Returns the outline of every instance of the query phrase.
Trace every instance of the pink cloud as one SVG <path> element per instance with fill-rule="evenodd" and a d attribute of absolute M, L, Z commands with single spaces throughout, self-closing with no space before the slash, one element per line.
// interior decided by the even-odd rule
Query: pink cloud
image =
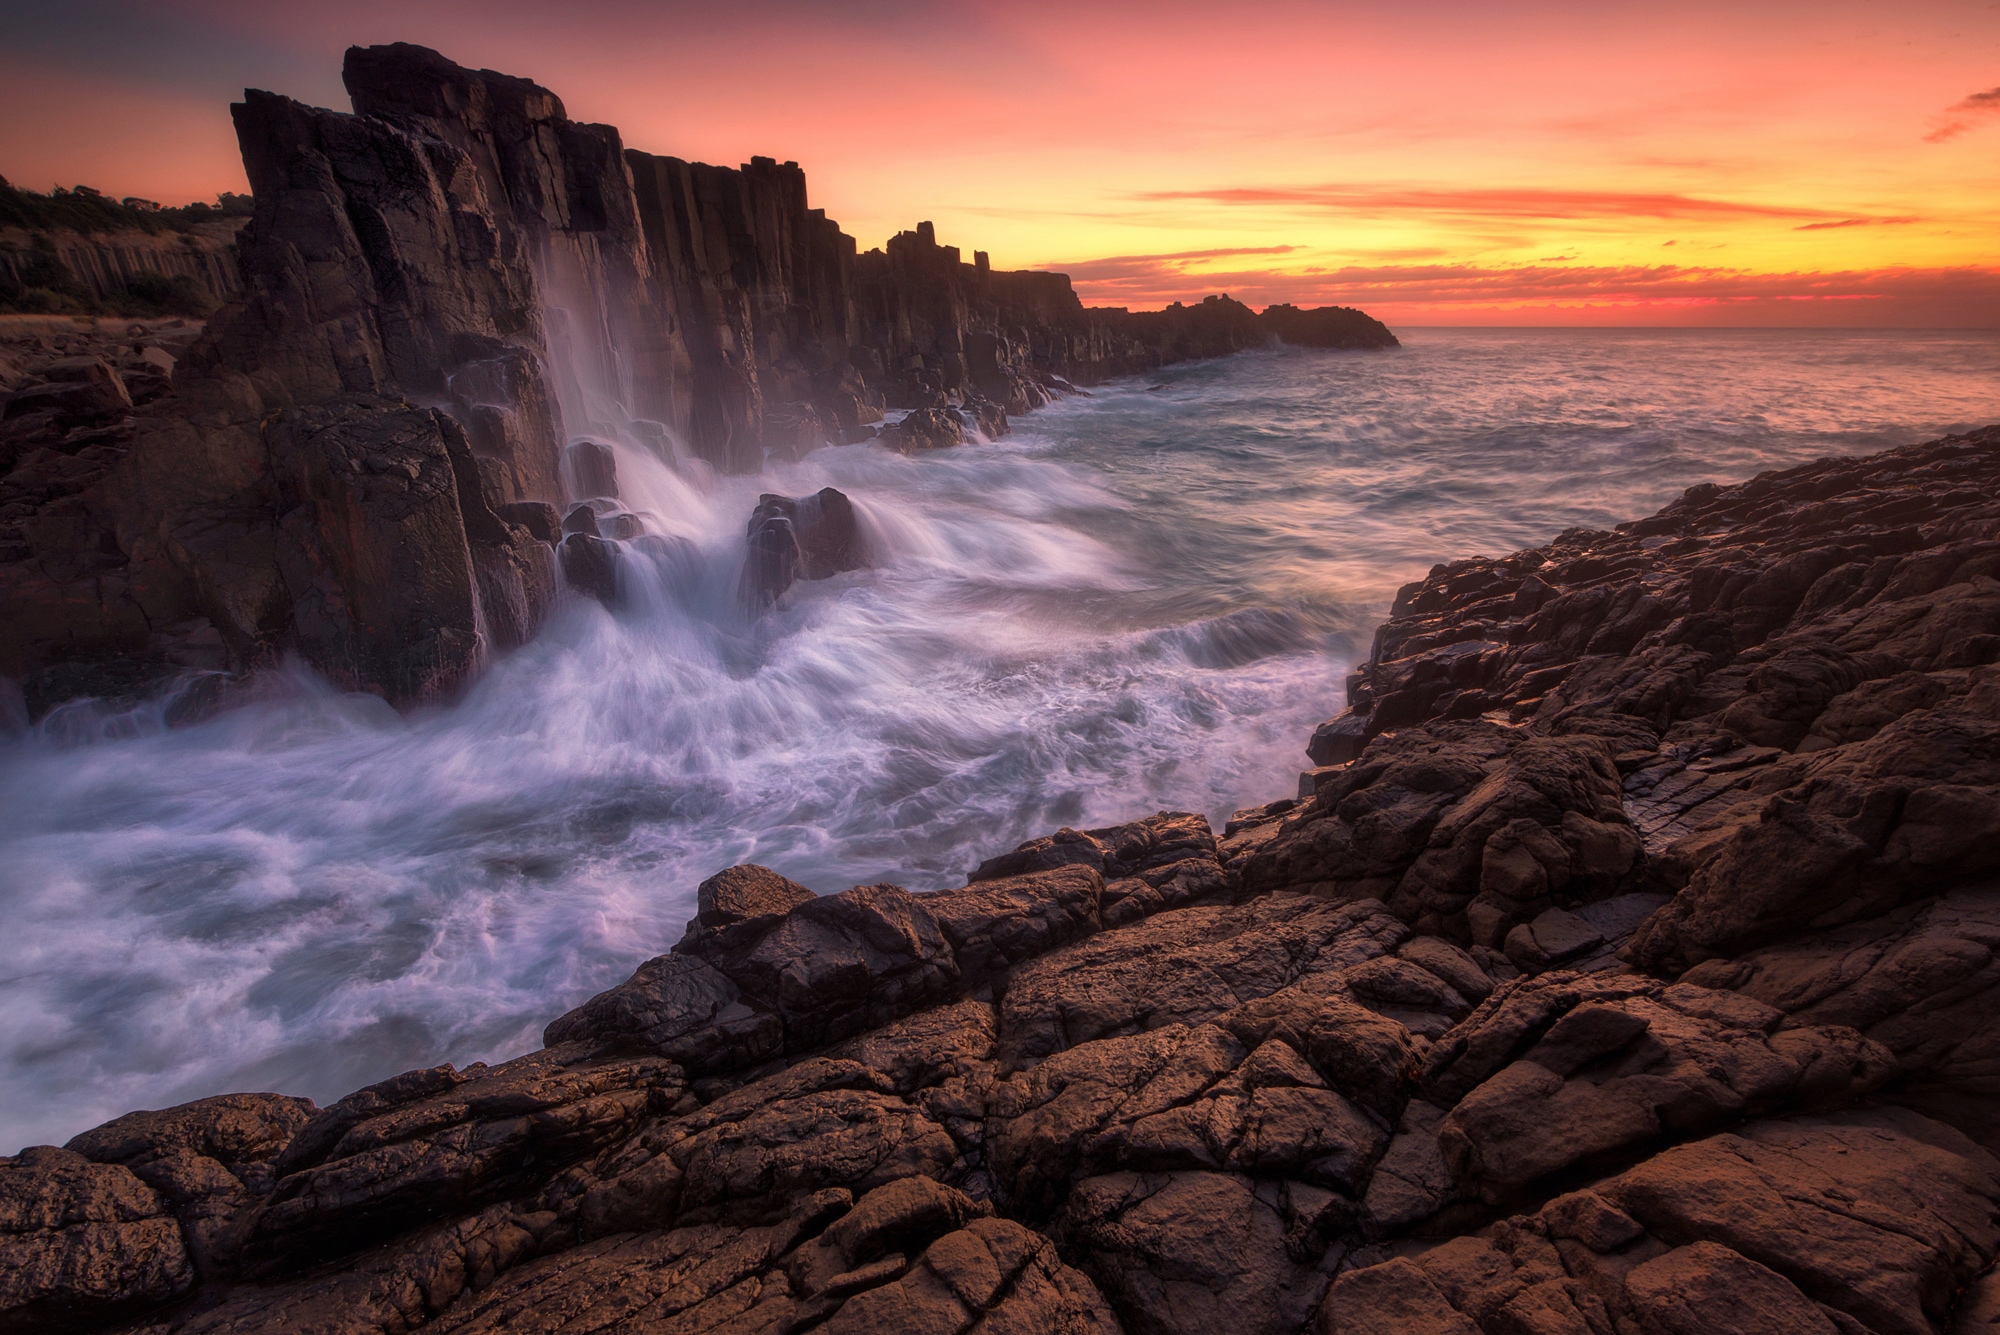
<path fill-rule="evenodd" d="M 1927 142 L 1945 142 L 1976 128 L 1979 122 L 2000 114 L 2000 86 L 1980 92 L 1974 93 L 1945 109 L 1944 115 L 1953 118 L 1946 121 L 1924 137 Z"/>
<path fill-rule="evenodd" d="M 1504 188 L 1441 189 L 1386 186 L 1311 185 L 1291 187 L 1240 187 L 1146 192 L 1135 197 L 1147 201 L 1199 200 L 1234 205 L 1292 205 L 1350 213 L 1407 214 L 1412 212 L 1523 219 L 1599 217 L 1687 218 L 1750 217 L 1822 219 L 1835 218 L 1824 210 L 1701 198 L 1675 194 Z"/>
<path fill-rule="evenodd" d="M 1056 267 L 1071 273 L 1086 303 L 1145 308 L 1224 291 L 1256 307 L 1285 301 L 1300 305 L 1357 305 L 1392 323 L 1652 323 L 1865 325 L 1879 327 L 2000 327 L 2000 267 L 1896 268 L 1879 271 L 1760 273 L 1725 268 L 1681 265 L 1355 265 L 1290 273 L 1247 267 L 1236 271 L 1188 273 L 1176 256 L 1122 256 L 1108 269 L 1089 262 Z"/>

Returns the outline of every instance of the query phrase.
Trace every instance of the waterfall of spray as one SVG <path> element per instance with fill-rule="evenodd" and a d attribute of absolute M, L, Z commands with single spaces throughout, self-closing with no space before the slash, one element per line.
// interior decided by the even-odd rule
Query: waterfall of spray
<path fill-rule="evenodd" d="M 717 507 L 737 500 L 740 488 L 717 488 L 715 471 L 663 420 L 641 416 L 635 408 L 643 393 L 621 340 L 637 335 L 621 327 L 633 322 L 619 307 L 620 294 L 608 293 L 587 277 L 590 268 L 576 250 L 586 242 L 562 238 L 542 246 L 534 264 L 548 338 L 549 373 L 567 436 L 561 466 L 565 505 L 590 502 L 603 515 L 628 515 L 631 519 L 602 525 L 613 546 L 618 607 L 641 621 L 664 615 L 728 612 L 705 597 L 709 585 L 737 579 L 743 562 L 741 531 L 750 509 L 732 515 Z M 613 462 L 615 496 L 580 471 L 578 447 L 586 442 L 608 448 Z M 725 536 L 733 521 L 739 536 L 733 551 Z M 615 511 L 602 503 L 615 499 Z"/>

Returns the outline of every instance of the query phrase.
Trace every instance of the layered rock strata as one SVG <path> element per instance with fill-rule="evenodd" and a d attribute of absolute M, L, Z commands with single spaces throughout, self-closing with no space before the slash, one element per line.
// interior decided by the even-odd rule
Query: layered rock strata
<path fill-rule="evenodd" d="M 1273 322 L 1224 297 L 1153 313 L 1084 309 L 1064 274 L 999 272 L 938 242 L 928 222 L 865 254 L 809 201 L 799 167 L 761 157 L 733 170 L 627 150 L 616 128 L 571 121 L 556 95 L 525 79 L 460 67 L 424 47 L 351 48 L 343 71 L 354 114 L 325 111 L 254 90 L 233 111 L 257 210 L 237 241 L 242 290 L 174 369 L 171 394 L 143 404 L 33 387 L 10 396 L 4 434 L 11 500 L 0 506 L 0 613 L 16 631 L 0 649 L 0 676 L 31 677 L 30 697 L 60 697 L 65 682 L 142 680 L 172 666 L 191 637 L 234 670 L 295 651 L 338 682 L 404 703 L 450 693 L 491 653 L 531 635 L 555 595 L 558 568 L 581 590 L 612 601 L 620 535 L 594 531 L 554 543 L 527 506 L 570 508 L 604 493 L 563 466 L 572 438 L 610 439 L 743 472 L 824 444 L 865 440 L 888 407 L 914 410 L 887 442 L 911 450 L 1004 433 L 1007 418 L 1078 384 L 1289 338 L 1315 346 L 1393 346 L 1393 335 L 1358 311 L 1282 312 Z"/>
<path fill-rule="evenodd" d="M 1676 1335 L 1718 1331 L 1902 1335 L 1987 1329 L 2000 1302 L 1999 1090 L 2000 882 L 1990 864 L 1993 599 L 1985 561 L 2000 560 L 2000 431 L 1695 490 L 1655 518 L 1506 558 L 1455 563 L 1405 591 L 1353 693 L 1371 707 L 1320 733 L 1359 753 L 1306 775 L 1307 796 L 1240 813 L 1219 840 L 1200 816 L 1166 813 L 1107 830 L 1062 830 L 985 860 L 959 889 L 917 894 L 886 883 L 821 896 L 762 867 L 733 867 L 702 884 L 685 938 L 623 982 L 550 1023 L 544 1050 L 500 1065 L 407 1072 L 320 1109 L 274 1095 L 234 1095 L 125 1119 L 0 1163 L 0 1297 L 10 1329 L 173 1332 L 643 1329 Z"/>

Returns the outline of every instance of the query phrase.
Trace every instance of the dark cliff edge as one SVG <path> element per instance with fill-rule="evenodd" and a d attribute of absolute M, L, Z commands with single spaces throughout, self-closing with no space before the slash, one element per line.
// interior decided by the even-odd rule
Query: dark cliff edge
<path fill-rule="evenodd" d="M 2000 604 L 2000 427 L 1692 491 L 1654 517 L 1500 558 L 1456 561 L 1403 590 L 1343 713 L 1318 732 L 1301 796 L 1238 813 L 1218 837 L 1200 816 L 1168 812 L 1111 829 L 1059 831 L 988 859 L 957 889 L 916 895 L 886 883 L 820 896 L 760 867 L 729 868 L 702 885 L 686 936 L 623 983 L 551 1021 L 542 1050 L 499 1065 L 409 1071 L 323 1107 L 273 1094 L 232 1094 L 126 1118 L 0 1162 L 0 1321 L 10 1330 L 182 1333 L 593 1330 L 1675 1335 L 1990 1332 L 2000 1304 Z"/>
<path fill-rule="evenodd" d="M 1357 311 L 1275 309 L 1264 317 L 1223 296 L 1154 313 L 1084 308 L 1063 274 L 1001 271 L 938 242 L 927 222 L 866 254 L 808 201 L 800 168 L 761 157 L 736 170 L 627 150 L 615 128 L 571 121 L 556 95 L 528 80 L 460 67 L 424 47 L 351 48 L 344 67 L 352 115 L 253 91 L 232 109 L 256 210 L 237 238 L 233 296 L 193 346 L 172 348 L 143 402 L 126 382 L 147 344 L 111 337 L 65 350 L 11 349 L 0 450 L 0 677 L 24 679 L 31 713 L 69 694 L 104 694 L 189 669 L 241 671 L 294 651 L 339 683 L 405 704 L 450 694 L 491 654 L 534 633 L 561 582 L 540 509 L 598 497 L 564 469 L 573 440 L 610 436 L 740 473 L 827 443 L 866 440 L 891 407 L 921 414 L 886 444 L 925 449 L 984 432 L 1074 386 L 1286 340 L 1314 347 L 1393 347 L 1389 330 Z M 605 551 L 580 542 L 581 560 L 604 584 Z"/>

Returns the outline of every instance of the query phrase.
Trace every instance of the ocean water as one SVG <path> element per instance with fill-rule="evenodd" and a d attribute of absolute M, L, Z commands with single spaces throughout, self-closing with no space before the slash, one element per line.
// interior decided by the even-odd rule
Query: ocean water
<path fill-rule="evenodd" d="M 1026 416 L 1006 440 L 907 458 L 867 445 L 828 449 L 755 478 L 714 478 L 625 449 L 619 462 L 627 501 L 695 545 L 695 563 L 627 565 L 624 611 L 572 600 L 531 645 L 503 658 L 456 704 L 402 715 L 293 669 L 262 680 L 249 701 L 193 727 L 166 728 L 161 707 L 71 706 L 0 741 L 0 1148 L 57 1141 L 121 1112 L 232 1090 L 278 1089 L 324 1100 L 411 1066 L 505 1058 L 536 1045 L 543 1024 L 678 939 L 700 879 L 738 861 L 768 864 L 822 892 L 885 879 L 916 889 L 956 885 L 976 861 L 1057 826 L 1104 824 L 1166 808 L 1228 812 L 1293 792 L 1311 727 L 1342 706 L 1341 682 L 1400 586 L 1438 562 L 1648 514 L 1690 485 L 2000 422 L 2000 335 L 1765 331 L 1409 331 L 1395 352 L 1261 352 L 1118 383 Z M 877 557 L 873 568 L 797 588 L 774 615 L 746 621 L 733 596 L 745 520 L 761 490 L 801 495 L 830 484 L 856 499 Z"/>

